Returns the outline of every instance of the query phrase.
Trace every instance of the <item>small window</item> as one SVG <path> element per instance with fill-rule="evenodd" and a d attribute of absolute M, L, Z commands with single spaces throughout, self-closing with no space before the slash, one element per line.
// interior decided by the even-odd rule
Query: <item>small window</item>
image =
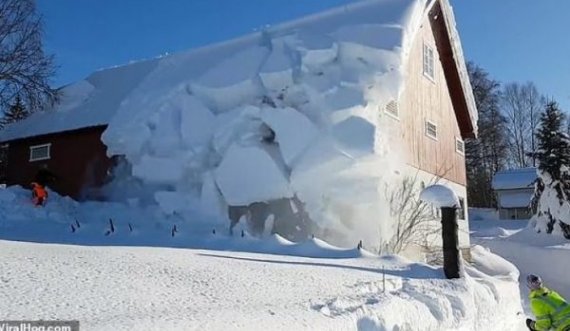
<path fill-rule="evenodd" d="M 423 73 L 424 75 L 432 80 L 435 80 L 434 69 L 434 49 L 426 44 L 424 44 L 423 53 Z"/>
<path fill-rule="evenodd" d="M 465 153 L 465 146 L 464 141 L 456 137 L 456 143 L 455 141 L 456 147 L 456 152 L 462 155 L 466 154 Z"/>
<path fill-rule="evenodd" d="M 44 160 L 50 159 L 51 156 L 50 153 L 51 144 L 46 144 L 42 145 L 30 146 L 30 162 Z"/>
<path fill-rule="evenodd" d="M 399 111 L 398 104 L 396 101 L 392 100 L 385 106 L 385 112 L 390 115 L 398 119 L 399 117 Z"/>
<path fill-rule="evenodd" d="M 437 126 L 435 123 L 428 121 L 426 121 L 426 135 L 431 138 L 435 140 L 437 140 Z"/>

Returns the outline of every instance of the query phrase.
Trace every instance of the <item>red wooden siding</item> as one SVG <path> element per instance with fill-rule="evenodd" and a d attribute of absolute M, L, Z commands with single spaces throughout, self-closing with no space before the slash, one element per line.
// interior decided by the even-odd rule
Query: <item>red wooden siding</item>
<path fill-rule="evenodd" d="M 102 186 L 107 176 L 107 172 L 112 165 L 112 160 L 106 156 L 106 147 L 101 141 L 101 135 L 106 127 L 100 126 L 16 140 L 8 142 L 7 185 L 21 185 L 28 188 L 40 168 L 45 167 L 59 178 L 49 187 L 61 195 L 66 195 L 76 199 L 81 199 L 86 188 Z M 51 144 L 50 153 L 50 159 L 30 162 L 30 146 Z"/>

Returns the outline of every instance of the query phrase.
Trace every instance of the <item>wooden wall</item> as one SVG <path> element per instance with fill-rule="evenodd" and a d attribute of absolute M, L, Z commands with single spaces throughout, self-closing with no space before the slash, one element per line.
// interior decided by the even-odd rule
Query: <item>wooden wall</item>
<path fill-rule="evenodd" d="M 80 199 L 84 190 L 89 187 L 97 187 L 103 184 L 107 176 L 107 172 L 112 165 L 112 161 L 106 155 L 106 147 L 99 138 L 106 127 L 95 127 L 16 140 L 8 143 L 7 184 L 28 187 L 33 180 L 40 168 L 46 168 L 58 177 L 50 188 L 62 195 Z M 51 158 L 46 160 L 30 162 L 30 146 L 47 144 L 51 142 Z"/>
<path fill-rule="evenodd" d="M 461 137 L 460 131 L 441 63 L 439 58 L 433 33 L 427 16 L 416 38 L 406 66 L 405 88 L 399 100 L 400 110 L 399 120 L 391 119 L 393 125 L 399 126 L 399 136 L 405 144 L 405 157 L 407 164 L 433 174 L 441 176 L 460 185 L 466 186 L 466 173 L 464 156 L 456 152 L 456 139 Z M 423 75 L 423 46 L 426 42 L 435 52 L 435 76 L 433 80 Z M 425 123 L 427 119 L 437 125 L 438 137 L 437 141 L 425 135 Z"/>

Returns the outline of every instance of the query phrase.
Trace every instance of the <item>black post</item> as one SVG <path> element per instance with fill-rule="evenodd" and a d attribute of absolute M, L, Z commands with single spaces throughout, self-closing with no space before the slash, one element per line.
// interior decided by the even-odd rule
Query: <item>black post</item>
<path fill-rule="evenodd" d="M 457 214 L 456 212 L 457 208 L 453 207 L 441 207 L 442 217 L 442 232 L 443 246 L 444 268 L 444 273 L 448 279 L 459 278 L 460 263 L 458 241 L 458 235 Z"/>

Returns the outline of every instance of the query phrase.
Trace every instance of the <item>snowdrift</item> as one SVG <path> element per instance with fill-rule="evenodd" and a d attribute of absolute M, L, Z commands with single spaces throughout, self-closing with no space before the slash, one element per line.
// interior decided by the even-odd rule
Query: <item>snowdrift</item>
<path fill-rule="evenodd" d="M 511 264 L 479 247 L 474 248 L 475 267 L 466 266 L 464 278 L 451 281 L 444 279 L 441 269 L 411 262 L 394 256 L 344 259 L 305 258 L 245 253 L 161 248 L 125 247 L 91 247 L 20 243 L 0 241 L 0 257 L 4 271 L 1 275 L 0 296 L 12 297 L 26 293 L 26 300 L 3 300 L 0 304 L 3 318 L 13 320 L 62 318 L 80 320 L 82 328 L 90 330 L 129 330 L 152 329 L 169 330 L 192 329 L 227 330 L 479 330 L 521 330 L 524 322 L 520 316 L 520 301 L 516 278 L 518 274 Z"/>
<path fill-rule="evenodd" d="M 516 265 L 524 275 L 532 273 L 541 275 L 546 284 L 557 290 L 566 297 L 570 297 L 570 280 L 567 276 L 570 265 L 570 244 L 563 236 L 555 236 L 543 233 L 537 233 L 532 223 L 525 221 L 499 221 L 485 220 L 472 223 L 473 232 L 472 237 L 474 241 L 491 249 L 494 253 L 499 254 Z M 524 293 L 528 293 L 527 289 L 523 287 Z"/>
<path fill-rule="evenodd" d="M 227 224 L 216 224 L 214 219 L 198 218 L 190 224 L 175 215 L 166 218 L 160 206 L 102 202 L 79 203 L 51 192 L 50 199 L 43 209 L 30 204 L 29 191 L 20 188 L 0 189 L 0 239 L 39 242 L 44 244 L 0 241 L 0 257 L 2 264 L 0 295 L 11 298 L 21 292 L 31 295 L 27 301 L 8 302 L 0 308 L 4 317 L 10 319 L 35 319 L 53 317 L 78 319 L 89 330 L 159 328 L 164 330 L 207 326 L 208 330 L 323 329 L 372 330 L 518 330 L 520 303 L 517 269 L 501 258 L 479 247 L 472 247 L 473 264 L 464 266 L 461 280 L 445 280 L 441 268 L 413 262 L 397 256 L 379 257 L 362 249 L 337 247 L 317 238 L 294 243 L 278 235 L 267 235 L 260 239 L 237 234 L 233 237 L 227 236 Z M 56 306 L 45 301 L 54 297 L 60 298 Z M 74 275 L 61 282 L 61 275 Z"/>

